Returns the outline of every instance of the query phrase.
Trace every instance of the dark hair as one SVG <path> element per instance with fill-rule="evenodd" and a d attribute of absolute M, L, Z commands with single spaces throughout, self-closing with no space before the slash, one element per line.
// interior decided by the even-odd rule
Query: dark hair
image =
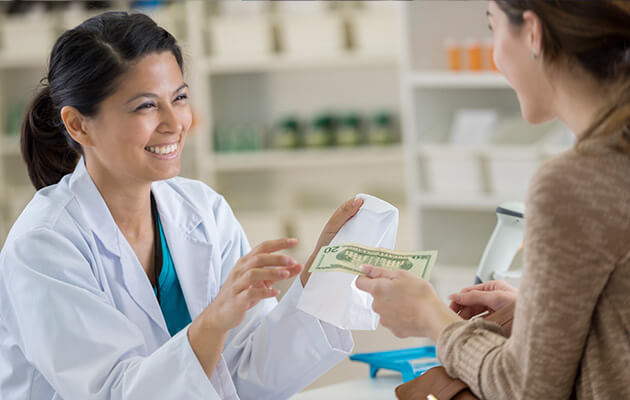
<path fill-rule="evenodd" d="M 614 90 L 616 100 L 607 110 L 603 110 L 600 116 L 586 132 L 577 132 L 583 139 L 594 134 L 603 133 L 622 132 L 626 149 L 630 147 L 630 2 L 624 1 L 600 0 L 495 0 L 497 4 L 506 15 L 513 26 L 522 26 L 524 22 L 523 13 L 529 10 L 535 13 L 542 22 L 542 46 L 543 56 L 546 61 L 552 62 L 561 57 L 572 63 L 576 63 L 601 83 Z"/>
<path fill-rule="evenodd" d="M 68 133 L 61 119 L 60 111 L 63 106 L 72 106 L 85 116 L 92 117 L 98 113 L 100 103 L 115 91 L 121 76 L 142 57 L 152 53 L 170 51 L 175 57 L 183 74 L 183 60 L 181 51 L 174 37 L 143 13 L 107 12 L 86 20 L 80 25 L 63 33 L 55 43 L 50 56 L 47 77 L 40 82 L 42 86 L 27 110 L 21 129 L 21 150 L 32 184 L 38 189 L 57 183 L 65 175 L 72 172 L 82 152 L 82 148 Z"/>

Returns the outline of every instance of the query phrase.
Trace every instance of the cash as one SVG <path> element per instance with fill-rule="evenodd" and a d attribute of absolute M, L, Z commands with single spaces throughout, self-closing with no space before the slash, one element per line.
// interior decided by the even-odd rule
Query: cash
<path fill-rule="evenodd" d="M 373 248 L 365 246 L 353 244 L 340 245 L 326 246 L 321 248 L 312 265 L 308 272 L 340 271 L 360 275 L 364 275 L 360 268 L 361 265 L 372 265 L 389 270 L 406 270 L 424 279 L 429 279 L 432 268 L 436 260 L 438 252 L 435 250 L 429 251 L 407 252 L 402 252 L 379 248 Z"/>

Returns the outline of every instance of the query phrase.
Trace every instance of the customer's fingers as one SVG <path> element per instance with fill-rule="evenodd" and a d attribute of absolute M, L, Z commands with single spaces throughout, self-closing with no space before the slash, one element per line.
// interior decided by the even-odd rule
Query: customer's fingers
<path fill-rule="evenodd" d="M 370 265 L 362 265 L 361 270 L 365 273 L 367 277 L 372 278 L 381 278 L 394 279 L 398 277 L 398 271 L 393 271 L 387 270 L 382 268 Z"/>

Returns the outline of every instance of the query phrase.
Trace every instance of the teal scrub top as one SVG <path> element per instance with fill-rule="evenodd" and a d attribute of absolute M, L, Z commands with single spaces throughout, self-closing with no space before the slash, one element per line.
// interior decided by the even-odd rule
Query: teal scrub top
<path fill-rule="evenodd" d="M 160 233 L 163 260 L 162 267 L 159 277 L 160 301 L 160 305 L 169 333 L 173 336 L 192 322 L 181 287 L 179 282 L 171 255 L 167 245 L 161 222 L 158 215 L 158 222 Z M 157 296 L 157 288 L 154 287 L 154 291 Z"/>

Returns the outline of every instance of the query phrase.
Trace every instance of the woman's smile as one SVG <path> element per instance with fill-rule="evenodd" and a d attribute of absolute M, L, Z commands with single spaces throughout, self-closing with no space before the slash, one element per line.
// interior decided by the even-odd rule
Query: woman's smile
<path fill-rule="evenodd" d="M 157 145 L 149 146 L 145 147 L 145 151 L 153 157 L 163 160 L 168 160 L 176 158 L 178 156 L 179 148 L 179 141 L 175 141 L 161 145 Z"/>

